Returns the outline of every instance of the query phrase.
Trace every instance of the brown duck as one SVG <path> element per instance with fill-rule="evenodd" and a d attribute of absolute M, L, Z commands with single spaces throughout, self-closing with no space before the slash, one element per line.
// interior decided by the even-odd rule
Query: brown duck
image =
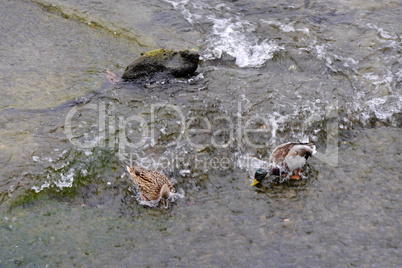
<path fill-rule="evenodd" d="M 139 189 L 141 196 L 145 201 L 160 200 L 161 205 L 166 207 L 168 204 L 168 200 L 172 193 L 174 193 L 173 183 L 164 175 L 158 172 L 144 169 L 140 167 L 136 166 L 131 167 L 127 166 L 127 170 L 131 175 L 133 181 Z"/>

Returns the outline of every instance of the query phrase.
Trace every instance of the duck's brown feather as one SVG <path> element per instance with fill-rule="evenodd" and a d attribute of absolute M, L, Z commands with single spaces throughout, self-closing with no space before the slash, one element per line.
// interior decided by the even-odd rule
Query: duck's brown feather
<path fill-rule="evenodd" d="M 166 184 L 171 192 L 174 192 L 173 183 L 164 175 L 158 172 L 151 170 L 144 169 L 135 165 L 133 168 L 127 167 L 127 168 L 131 175 L 133 181 L 137 186 L 139 190 L 147 199 L 152 200 L 156 200 L 160 198 L 161 190 L 162 186 Z"/>

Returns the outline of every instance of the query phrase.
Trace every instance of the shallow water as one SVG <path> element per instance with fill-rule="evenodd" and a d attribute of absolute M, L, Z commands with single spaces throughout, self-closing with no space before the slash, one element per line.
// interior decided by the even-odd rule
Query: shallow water
<path fill-rule="evenodd" d="M 398 2 L 344 1 L 335 3 L 304 1 L 239 1 L 219 3 L 211 1 L 137 1 L 135 7 L 129 0 L 111 4 L 107 1 L 49 1 L 9 1 L 3 5 L 0 53 L 2 64 L 0 127 L 1 168 L 0 173 L 1 266 L 161 266 L 201 266 L 314 267 L 398 267 L 402 265 L 401 202 L 402 142 L 401 121 L 401 6 Z M 177 49 L 198 46 L 203 60 L 194 78 L 152 85 L 108 84 L 104 76 L 107 68 L 121 76 L 125 67 L 141 53 L 160 47 Z M 304 169 L 304 179 L 298 182 L 264 183 L 257 187 L 249 187 L 254 170 L 264 164 L 274 146 L 287 141 L 312 141 L 319 151 Z M 148 208 L 137 203 L 135 190 L 123 166 L 133 162 L 163 172 L 175 181 L 175 188 L 185 196 L 177 199 L 168 210 Z"/>

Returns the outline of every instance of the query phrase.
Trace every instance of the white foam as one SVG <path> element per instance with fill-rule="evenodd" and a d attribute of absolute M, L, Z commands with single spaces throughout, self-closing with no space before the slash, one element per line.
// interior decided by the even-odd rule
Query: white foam
<path fill-rule="evenodd" d="M 402 109 L 402 97 L 400 96 L 396 96 L 392 95 L 394 96 L 389 96 L 374 98 L 366 102 L 367 107 L 368 105 L 369 111 L 370 111 L 374 112 L 377 118 L 381 120 L 385 120 L 391 118 L 394 114 L 399 113 Z"/>
<path fill-rule="evenodd" d="M 60 179 L 56 181 L 51 181 L 49 175 L 47 176 L 47 180 L 40 186 L 34 186 L 30 188 L 37 193 L 38 193 L 47 188 L 49 188 L 53 185 L 59 188 L 59 189 L 63 189 L 65 187 L 72 187 L 73 185 L 74 180 L 75 170 L 74 168 L 71 168 L 67 173 L 65 176 L 62 172 L 60 175 Z M 80 171 L 85 175 L 88 172 L 85 170 Z"/>
<path fill-rule="evenodd" d="M 185 19 L 192 24 L 201 22 L 205 25 L 212 24 L 211 34 L 207 38 L 204 45 L 205 49 L 204 54 L 202 58 L 206 60 L 210 60 L 222 58 L 225 54 L 235 59 L 235 64 L 241 67 L 260 67 L 268 60 L 272 59 L 274 53 L 285 48 L 272 40 L 259 38 L 254 32 L 257 25 L 232 14 L 231 18 L 224 18 L 218 17 L 217 13 L 224 12 L 221 10 L 231 10 L 225 3 L 216 4 L 213 8 L 200 1 L 177 0 L 179 1 L 165 0 L 166 2 L 171 4 L 175 9 L 180 11 Z M 296 31 L 292 25 L 282 25 L 281 28 L 284 32 Z M 305 33 L 307 29 L 300 29 Z M 212 12 L 211 8 L 216 11 L 220 12 Z"/>
<path fill-rule="evenodd" d="M 389 31 L 384 30 L 384 29 L 372 24 L 368 23 L 367 26 L 372 29 L 376 30 L 378 34 L 380 37 L 388 40 L 389 39 L 397 39 L 397 36 L 388 32 Z"/>
<path fill-rule="evenodd" d="M 273 58 L 274 53 L 285 48 L 272 41 L 267 39 L 261 40 L 253 33 L 255 26 L 249 22 L 245 21 L 234 21 L 231 19 L 212 19 L 213 24 L 212 33 L 207 40 L 206 48 L 203 57 L 206 59 L 212 59 L 221 58 L 225 53 L 235 59 L 235 64 L 241 67 L 260 67 L 268 60 Z"/>
<path fill-rule="evenodd" d="M 308 28 L 295 28 L 292 23 L 290 24 L 286 24 L 279 21 L 269 20 L 261 20 L 260 22 L 267 25 L 274 26 L 278 28 L 283 32 L 285 33 L 294 32 L 299 32 L 303 33 L 307 35 L 311 32 L 310 31 Z"/>
<path fill-rule="evenodd" d="M 158 207 L 161 199 L 154 200 L 150 200 L 148 201 L 143 199 L 141 195 L 137 189 L 137 194 L 135 197 L 137 201 L 140 205 L 152 207 Z M 183 189 L 179 188 L 175 193 L 171 193 L 169 198 L 168 201 L 171 202 L 175 202 L 177 199 L 186 197 L 185 196 L 185 193 Z"/>
<path fill-rule="evenodd" d="M 50 186 L 50 184 L 47 180 L 45 183 L 40 186 L 41 187 L 35 186 L 31 187 L 31 189 L 35 191 L 37 193 L 38 193 L 44 189 L 47 188 L 51 187 Z"/>
<path fill-rule="evenodd" d="M 61 176 L 60 180 L 54 182 L 54 183 L 58 188 L 62 189 L 65 187 L 72 187 L 74 179 L 75 171 L 74 167 L 73 169 L 72 167 L 65 176 L 63 173 L 59 176 Z"/>
<path fill-rule="evenodd" d="M 376 89 L 380 86 L 385 86 L 388 90 L 392 91 L 393 76 L 390 70 L 388 70 L 387 73 L 382 76 L 372 73 L 367 73 L 363 75 L 363 78 L 372 81 L 372 84 L 375 85 Z"/>
<path fill-rule="evenodd" d="M 196 2 L 192 2 L 188 0 L 178 0 L 180 1 L 164 0 L 168 3 L 172 5 L 174 9 L 179 10 L 187 21 L 192 24 L 203 17 L 202 15 L 193 13 L 189 10 L 188 5 L 191 5 L 193 8 L 201 10 L 207 8 L 202 2 L 198 3 Z"/>
<path fill-rule="evenodd" d="M 185 177 L 192 172 L 188 169 L 182 169 L 184 170 L 180 170 L 179 174 L 183 177 Z"/>
<path fill-rule="evenodd" d="M 89 156 L 93 154 L 91 151 L 85 150 L 84 153 L 86 156 Z"/>

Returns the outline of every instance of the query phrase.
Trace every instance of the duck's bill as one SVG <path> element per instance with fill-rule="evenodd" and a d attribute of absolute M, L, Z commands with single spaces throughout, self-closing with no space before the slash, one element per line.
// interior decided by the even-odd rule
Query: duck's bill
<path fill-rule="evenodd" d="M 259 183 L 260 183 L 258 180 L 254 179 L 250 185 L 250 186 L 254 186 L 258 184 Z"/>

